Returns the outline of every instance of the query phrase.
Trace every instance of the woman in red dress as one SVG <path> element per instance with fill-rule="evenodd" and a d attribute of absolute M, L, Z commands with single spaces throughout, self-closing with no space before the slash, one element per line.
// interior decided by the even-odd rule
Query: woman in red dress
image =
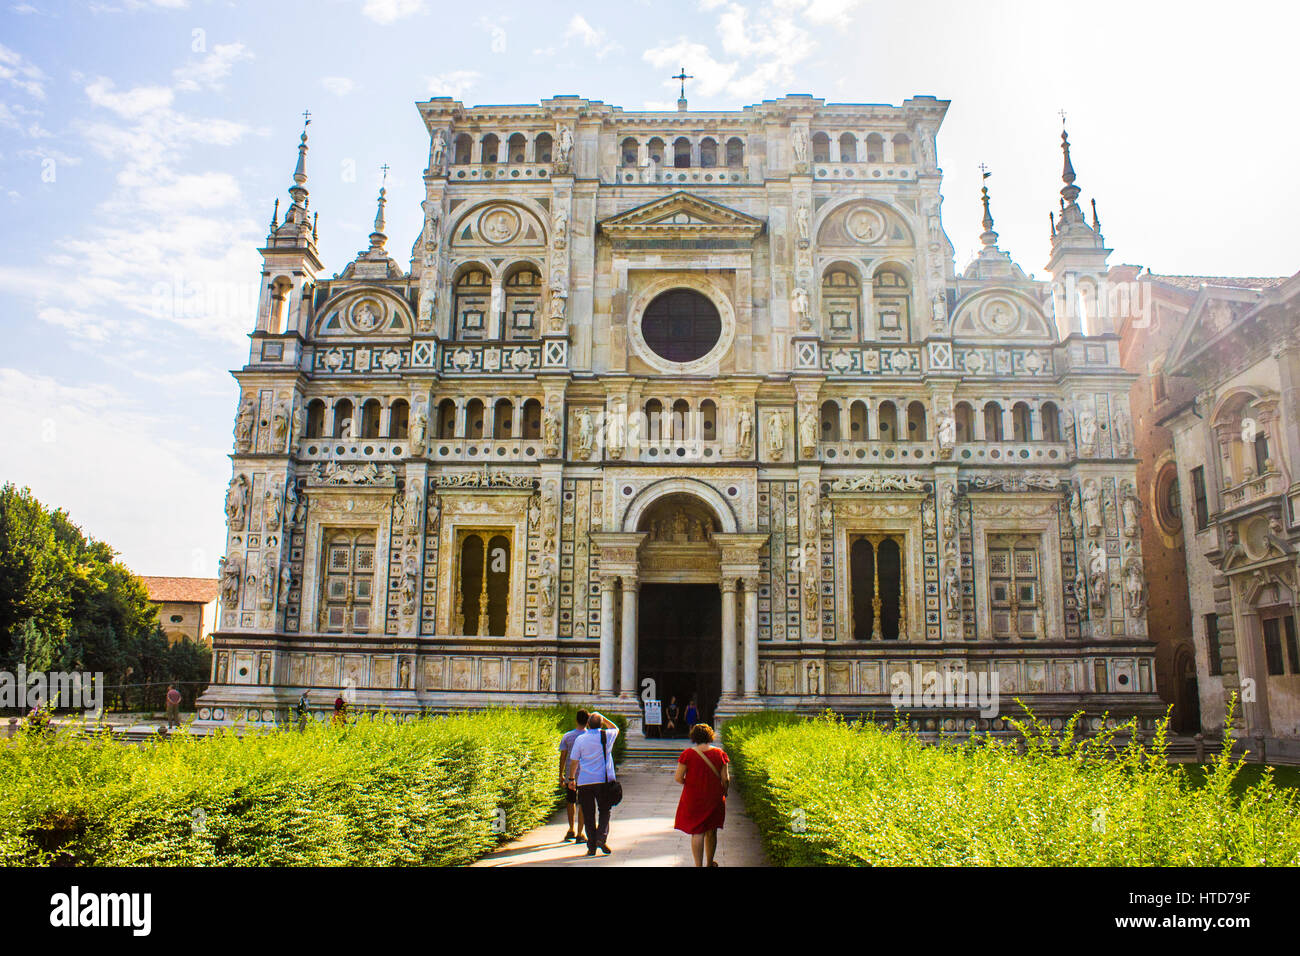
<path fill-rule="evenodd" d="M 675 817 L 675 828 L 691 835 L 692 852 L 696 866 L 709 866 L 716 866 L 717 831 L 724 826 L 726 793 L 729 785 L 728 757 L 722 749 L 712 745 L 714 731 L 706 724 L 697 724 L 690 728 L 690 739 L 694 745 L 681 753 L 675 772 L 675 782 L 684 785 Z"/>

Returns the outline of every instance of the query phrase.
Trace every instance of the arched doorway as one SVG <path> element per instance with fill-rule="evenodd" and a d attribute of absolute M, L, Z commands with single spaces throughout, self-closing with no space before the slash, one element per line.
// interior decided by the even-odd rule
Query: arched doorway
<path fill-rule="evenodd" d="M 1186 735 L 1192 735 L 1201 732 L 1201 724 L 1198 683 L 1195 665 L 1194 651 L 1182 645 L 1175 653 L 1174 663 L 1175 699 L 1173 722 L 1175 732 Z"/>
<path fill-rule="evenodd" d="M 679 724 L 683 721 L 687 705 L 693 699 L 696 703 L 700 721 L 712 722 L 722 688 L 722 599 L 719 550 L 713 536 L 722 529 L 710 506 L 690 493 L 669 493 L 655 500 L 640 516 L 636 530 L 646 534 L 639 561 L 638 684 L 644 688 L 646 679 L 653 681 L 654 694 L 666 708 L 675 697 L 679 707 Z M 734 590 L 726 596 L 735 601 Z"/>

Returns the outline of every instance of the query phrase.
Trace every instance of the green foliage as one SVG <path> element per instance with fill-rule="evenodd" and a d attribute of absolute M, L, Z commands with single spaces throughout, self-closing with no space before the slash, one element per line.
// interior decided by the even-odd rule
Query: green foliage
<path fill-rule="evenodd" d="M 923 744 L 906 729 L 884 730 L 871 723 L 849 723 L 828 714 L 812 721 L 785 714 L 764 713 L 737 719 L 726 725 L 725 739 L 747 807 L 763 835 L 771 860 L 784 865 L 1211 866 L 1250 865 L 1300 865 L 1300 795 L 1272 782 L 1270 773 L 1244 790 L 1235 785 L 1244 763 L 1226 753 L 1201 775 L 1167 763 L 1163 723 L 1153 743 L 1143 746 L 1130 723 L 1096 736 L 1076 737 L 1074 722 L 1058 733 L 1031 717 L 1017 724 L 1018 739 L 975 738 L 959 743 Z"/>
<path fill-rule="evenodd" d="M 190 704 L 210 675 L 210 650 L 193 645 L 169 647 L 141 581 L 117 559 L 110 546 L 87 537 L 62 510 L 48 510 L 26 490 L 7 484 L 0 488 L 0 668 L 14 670 L 21 663 L 30 670 L 103 672 L 111 690 L 105 703 L 109 707 L 161 709 L 167 681 L 196 682 L 180 687 Z"/>
<path fill-rule="evenodd" d="M 403 722 L 387 716 L 363 716 L 340 726 L 313 722 L 304 730 L 198 738 L 184 733 L 136 747 L 66 731 L 40 738 L 21 735 L 0 748 L 0 866 L 65 864 L 105 866 L 258 865 L 462 865 L 544 821 L 557 804 L 556 740 L 565 716 L 559 711 L 493 710 Z"/>

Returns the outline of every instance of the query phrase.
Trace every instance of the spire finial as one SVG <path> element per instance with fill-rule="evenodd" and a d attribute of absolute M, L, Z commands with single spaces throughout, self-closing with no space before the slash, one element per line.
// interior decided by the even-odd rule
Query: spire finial
<path fill-rule="evenodd" d="M 270 224 L 270 229 L 273 233 L 278 225 L 279 198 L 277 197 L 274 202 L 273 213 Z"/>
<path fill-rule="evenodd" d="M 384 255 L 386 242 L 385 225 L 386 185 L 387 174 L 390 168 L 387 163 L 380 167 L 382 172 L 381 185 L 378 193 L 377 208 L 373 231 L 370 236 L 370 255 Z"/>
<path fill-rule="evenodd" d="M 1093 218 L 1093 227 L 1095 232 L 1100 233 L 1100 225 L 1095 198 L 1090 199 Z"/>
<path fill-rule="evenodd" d="M 1074 185 L 1076 177 L 1075 171 L 1072 165 L 1070 154 L 1070 145 L 1065 124 L 1065 111 L 1061 109 L 1060 113 L 1062 120 L 1061 147 L 1063 154 L 1063 163 L 1062 180 L 1065 184 L 1060 193 L 1067 203 L 1073 205 L 1076 201 L 1080 192 L 1079 188 Z"/>
<path fill-rule="evenodd" d="M 987 181 L 993 173 L 982 161 L 979 167 L 982 174 L 981 198 L 983 206 L 983 218 L 982 223 L 984 230 L 981 236 L 981 240 L 985 246 L 995 246 L 998 235 L 993 229 L 994 222 L 990 209 L 990 199 Z"/>

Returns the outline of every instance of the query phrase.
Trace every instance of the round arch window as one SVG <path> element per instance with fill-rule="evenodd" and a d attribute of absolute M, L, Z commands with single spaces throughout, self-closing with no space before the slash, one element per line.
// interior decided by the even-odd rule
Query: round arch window
<path fill-rule="evenodd" d="M 642 337 L 651 350 L 661 358 L 671 362 L 688 363 L 704 357 L 718 344 L 722 334 L 722 322 L 717 308 L 709 298 L 701 293 L 690 289 L 673 289 L 658 295 L 645 310 L 641 322 Z"/>

